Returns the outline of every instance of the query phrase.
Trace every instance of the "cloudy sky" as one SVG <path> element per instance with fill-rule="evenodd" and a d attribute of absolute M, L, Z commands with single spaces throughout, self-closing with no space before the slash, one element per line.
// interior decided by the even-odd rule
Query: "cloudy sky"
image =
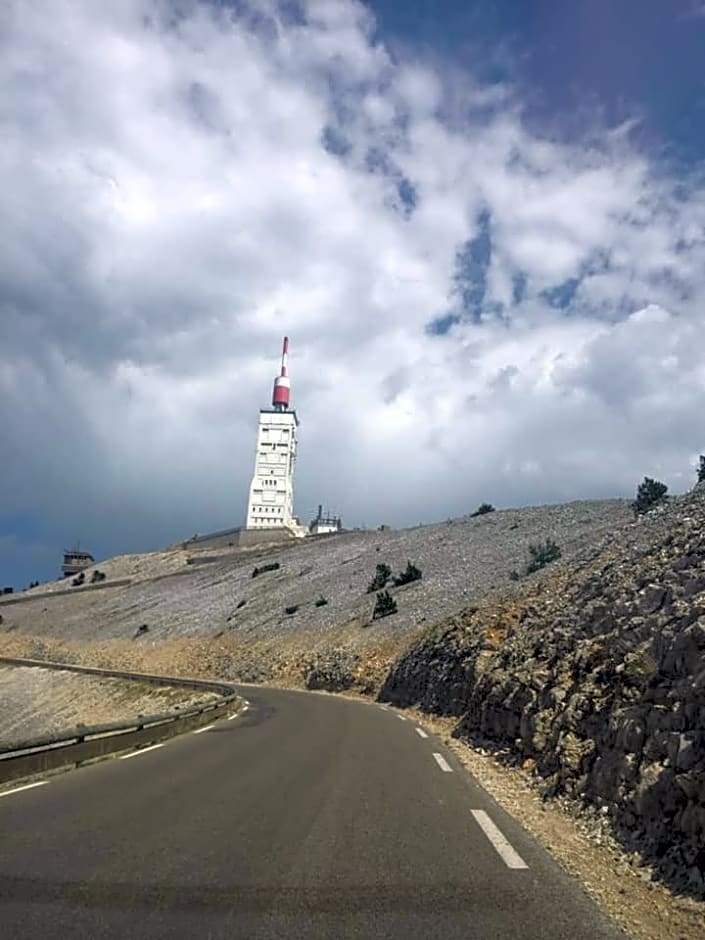
<path fill-rule="evenodd" d="M 501 506 L 631 494 L 644 474 L 660 477 L 677 493 L 691 486 L 697 454 L 705 450 L 705 3 L 695 0 L 531 0 L 381 0 L 367 5 L 353 0 L 4 0 L 0 9 L 0 582 L 17 586 L 57 575 L 61 550 L 77 541 L 100 557 L 157 547 L 185 536 L 243 522 L 259 406 L 267 406 L 283 333 L 290 334 L 293 402 L 301 419 L 295 507 L 306 522 L 319 501 L 342 514 L 346 525 L 415 524 L 466 512 L 485 500 Z"/>

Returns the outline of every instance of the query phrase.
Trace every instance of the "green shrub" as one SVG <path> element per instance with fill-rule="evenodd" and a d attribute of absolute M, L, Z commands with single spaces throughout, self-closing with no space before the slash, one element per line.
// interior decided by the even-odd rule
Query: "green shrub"
<path fill-rule="evenodd" d="M 372 593 L 380 590 L 384 588 L 388 582 L 391 576 L 391 569 L 386 563 L 381 563 L 376 565 L 376 572 L 375 576 L 368 586 L 367 592 Z"/>
<path fill-rule="evenodd" d="M 377 594 L 376 602 L 372 617 L 373 621 L 388 616 L 397 612 L 397 604 L 394 598 L 386 590 Z"/>
<path fill-rule="evenodd" d="M 699 466 L 697 472 L 698 478 L 698 482 L 705 482 L 705 455 L 700 455 L 699 460 Z"/>
<path fill-rule="evenodd" d="M 80 586 L 84 584 L 85 578 L 85 572 L 80 572 L 77 576 L 73 578 L 72 583 L 73 586 Z"/>
<path fill-rule="evenodd" d="M 495 511 L 495 507 L 488 503 L 482 503 L 475 512 L 471 513 L 471 518 L 477 517 L 486 514 L 490 513 Z"/>
<path fill-rule="evenodd" d="M 663 501 L 667 495 L 668 487 L 660 481 L 645 477 L 642 483 L 638 486 L 636 498 L 632 505 L 634 510 L 637 515 L 643 514 L 647 512 Z"/>
<path fill-rule="evenodd" d="M 284 608 L 285 613 L 288 615 L 292 615 L 296 613 L 300 606 L 296 605 L 291 605 L 293 606 L 288 606 Z"/>
<path fill-rule="evenodd" d="M 150 630 L 147 624 L 142 624 L 137 630 L 134 635 L 134 638 L 137 638 L 145 634 Z"/>
<path fill-rule="evenodd" d="M 395 586 L 400 586 L 422 579 L 422 571 L 408 560 L 406 569 L 393 579 Z"/>
<path fill-rule="evenodd" d="M 518 581 L 520 578 L 519 572 L 518 571 L 514 569 L 514 570 L 510 571 L 508 576 L 510 580 L 514 581 Z"/>
<path fill-rule="evenodd" d="M 561 557 L 562 553 L 560 547 L 551 539 L 548 537 L 544 543 L 529 545 L 530 560 L 527 565 L 526 572 L 528 574 L 535 572 L 544 567 L 551 562 Z"/>
<path fill-rule="evenodd" d="M 97 569 L 93 571 L 91 578 L 91 583 L 97 583 L 106 580 L 106 576 L 105 573 Z"/>
<path fill-rule="evenodd" d="M 275 562 L 256 567 L 254 568 L 252 574 L 252 578 L 255 578 L 261 574 L 271 571 L 277 570 L 281 567 L 279 562 Z"/>
<path fill-rule="evenodd" d="M 315 607 L 320 607 L 325 606 L 328 604 L 328 600 L 323 596 L 321 595 L 318 600 L 315 601 Z"/>

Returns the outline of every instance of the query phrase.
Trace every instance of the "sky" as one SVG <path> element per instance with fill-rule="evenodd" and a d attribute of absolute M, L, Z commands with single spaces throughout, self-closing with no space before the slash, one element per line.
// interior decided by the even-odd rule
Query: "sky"
<path fill-rule="evenodd" d="M 126 0 L 109 4 L 85 0 L 5 0 L 0 15 L 0 587 L 57 577 L 63 549 L 79 544 L 99 558 L 157 548 L 191 535 L 244 523 L 259 408 L 268 406 L 283 334 L 291 338 L 292 402 L 301 420 L 294 509 L 308 523 L 319 503 L 342 515 L 346 526 L 412 525 L 464 514 L 485 500 L 499 507 L 631 495 L 644 475 L 658 477 L 676 494 L 693 485 L 698 454 L 705 451 L 705 1 L 682 0 L 462 0 Z"/>

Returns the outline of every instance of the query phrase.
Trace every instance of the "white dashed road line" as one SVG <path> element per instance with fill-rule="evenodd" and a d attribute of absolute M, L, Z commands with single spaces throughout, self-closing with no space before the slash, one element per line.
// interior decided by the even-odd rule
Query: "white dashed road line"
<path fill-rule="evenodd" d="M 163 747 L 165 745 L 160 743 L 144 748 L 138 750 L 126 755 L 121 756 L 120 759 L 129 759 L 133 757 L 138 756 L 152 750 Z"/>
<path fill-rule="evenodd" d="M 240 716 L 248 710 L 250 703 L 245 700 L 243 706 L 239 710 L 239 711 L 228 717 L 227 720 L 233 720 Z"/>
<path fill-rule="evenodd" d="M 20 786 L 0 793 L 0 797 L 4 797 L 15 793 L 45 785 L 49 781 L 40 781 L 38 782 L 32 783 Z"/>
<path fill-rule="evenodd" d="M 418 728 L 415 728 L 416 732 L 420 737 L 425 738 L 423 739 L 428 738 L 428 734 L 423 730 L 422 729 L 417 727 Z"/>
<path fill-rule="evenodd" d="M 514 869 L 526 869 L 529 867 L 518 854 L 492 821 L 485 811 L 481 810 L 471 810 L 472 814 L 497 852 L 508 867 Z"/>
<path fill-rule="evenodd" d="M 396 717 L 403 721 L 405 721 L 407 720 L 405 716 L 401 715 L 397 715 Z"/>
<path fill-rule="evenodd" d="M 214 727 L 214 724 L 211 724 L 204 727 L 195 730 L 193 733 L 202 733 L 209 730 Z"/>
<path fill-rule="evenodd" d="M 438 753 L 433 753 L 433 756 L 441 770 L 445 772 L 452 772 L 452 769 L 442 755 Z"/>

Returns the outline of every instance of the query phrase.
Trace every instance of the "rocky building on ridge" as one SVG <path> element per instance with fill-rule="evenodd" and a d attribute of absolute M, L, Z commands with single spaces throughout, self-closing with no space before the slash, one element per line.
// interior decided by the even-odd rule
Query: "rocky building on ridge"
<path fill-rule="evenodd" d="M 335 515 L 329 511 L 323 512 L 323 505 L 319 505 L 317 516 L 313 519 L 309 525 L 309 531 L 311 535 L 316 535 L 329 534 L 341 532 L 343 528 L 341 517 Z"/>
<path fill-rule="evenodd" d="M 89 553 L 76 548 L 64 551 L 63 563 L 61 569 L 63 578 L 71 577 L 78 574 L 91 566 L 95 563 L 94 557 Z"/>

